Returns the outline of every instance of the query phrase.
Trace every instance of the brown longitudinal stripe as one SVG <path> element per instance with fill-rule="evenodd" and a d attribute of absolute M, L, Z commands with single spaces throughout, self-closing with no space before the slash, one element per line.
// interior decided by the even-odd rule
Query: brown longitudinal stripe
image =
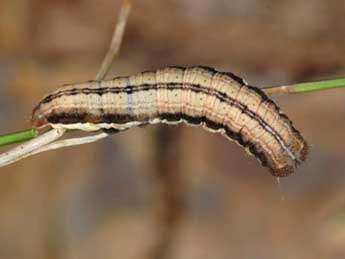
<path fill-rule="evenodd" d="M 261 152 L 257 149 L 255 144 L 249 141 L 245 141 L 240 134 L 233 131 L 227 126 L 222 124 L 216 123 L 204 117 L 194 117 L 183 114 L 170 114 L 166 113 L 159 116 L 162 121 L 165 120 L 171 122 L 175 122 L 183 120 L 189 123 L 189 124 L 198 126 L 203 123 L 210 129 L 216 130 L 223 129 L 225 130 L 225 135 L 235 141 L 242 146 L 250 151 L 250 153 L 255 155 L 260 161 L 263 166 L 267 166 L 267 159 L 263 152 Z M 52 123 L 67 123 L 65 124 L 75 123 L 83 121 L 87 121 L 91 119 L 87 113 L 73 114 L 72 116 L 69 114 L 52 115 L 48 120 Z M 116 122 L 123 123 L 131 121 L 135 119 L 127 115 L 108 114 L 94 119 L 108 123 Z M 109 129 L 102 129 L 106 132 L 111 133 L 116 133 L 127 129 L 128 128 L 120 129 L 115 129 L 111 128 Z M 143 118 L 144 125 L 148 125 L 149 118 Z"/>
<path fill-rule="evenodd" d="M 187 121 L 191 124 L 204 125 L 207 129 L 220 132 L 245 147 L 260 160 L 263 165 L 267 165 L 274 175 L 282 176 L 293 172 L 295 166 L 306 158 L 307 150 L 307 144 L 297 130 L 293 127 L 291 122 L 267 96 L 259 89 L 246 85 L 243 80 L 231 74 L 218 72 L 212 69 L 203 67 L 179 68 L 174 67 L 155 71 L 144 72 L 138 75 L 129 77 L 119 77 L 112 80 L 99 82 L 92 82 L 64 87 L 45 97 L 34 110 L 33 115 L 34 125 L 39 126 L 49 124 L 54 127 L 61 127 L 91 130 L 102 129 L 106 130 L 110 128 L 121 130 L 144 123 L 173 122 Z"/>
<path fill-rule="evenodd" d="M 104 94 L 109 93 L 117 94 L 123 92 L 130 94 L 141 91 L 146 91 L 154 89 L 179 90 L 183 90 L 183 86 L 180 84 L 172 83 L 168 85 L 151 85 L 129 86 L 123 89 L 119 88 L 111 88 L 89 89 L 90 88 L 81 89 L 78 91 L 61 92 L 53 97 L 42 101 L 42 103 L 46 103 L 57 97 L 62 96 L 70 96 L 80 94 L 97 94 L 101 96 Z M 98 119 L 91 119 L 87 116 L 81 117 L 83 116 L 75 117 L 73 116 L 72 118 L 70 114 L 66 114 L 59 117 L 53 116 L 54 119 L 50 118 L 47 120 L 53 123 L 57 123 L 62 120 L 64 124 L 69 124 L 81 122 L 82 123 L 90 122 L 97 123 L 101 123 L 102 121 L 106 123 L 127 123 L 136 119 L 126 116 L 119 118 L 118 114 L 100 114 Z M 256 116 L 253 112 L 247 109 L 247 107 L 242 104 L 231 98 L 225 94 L 215 90 L 193 85 L 185 85 L 185 88 L 192 91 L 196 93 L 200 93 L 201 92 L 207 94 L 214 95 L 222 102 L 226 102 L 227 104 L 236 106 L 243 113 L 247 113 L 251 119 L 257 120 L 259 124 L 263 127 L 270 127 L 260 116 Z M 284 141 L 275 130 L 271 128 L 272 133 L 273 137 L 283 145 L 286 146 L 286 142 L 285 144 Z M 176 121 L 178 121 L 179 116 L 175 116 L 177 117 Z M 256 88 L 255 91 L 259 91 Z"/>
<path fill-rule="evenodd" d="M 65 90 L 60 91 L 56 91 L 56 93 L 48 95 L 39 103 L 48 103 L 53 99 L 64 95 L 68 96 L 69 95 L 81 94 L 82 93 L 86 94 L 93 93 L 103 95 L 101 94 L 109 92 L 112 93 L 117 93 L 125 91 L 128 93 L 131 93 L 133 88 L 133 91 L 144 90 L 150 87 L 155 87 L 155 84 L 146 84 L 142 85 L 128 85 L 124 88 L 104 87 L 90 88 L 86 87 L 82 88 L 73 88 Z M 218 73 L 227 76 L 237 82 L 240 86 L 245 85 L 249 87 L 244 80 L 237 76 L 229 72 L 219 72 L 212 68 L 203 66 L 202 65 L 194 68 L 198 68 L 203 69 L 209 73 L 214 74 Z M 260 94 L 264 99 L 268 99 L 266 95 L 259 89 L 253 87 L 253 90 Z M 185 70 L 189 68 L 187 68 L 176 66 L 172 67 L 167 68 Z M 100 81 L 91 80 L 87 82 L 91 84 L 94 83 L 99 84 Z M 121 79 L 127 80 L 128 77 L 123 76 L 116 78 Z M 148 73 L 155 73 L 155 71 L 146 71 L 141 74 Z M 176 85 L 176 83 L 171 83 L 168 85 Z M 199 85 L 195 87 L 200 87 Z"/>
<path fill-rule="evenodd" d="M 172 83 L 168 85 L 150 85 L 128 86 L 124 88 L 106 88 L 92 89 L 88 88 L 80 89 L 73 89 L 73 91 L 69 91 L 61 92 L 52 97 L 47 98 L 41 102 L 46 103 L 50 101 L 55 98 L 62 96 L 70 96 L 80 94 L 97 94 L 101 96 L 104 94 L 109 93 L 117 94 L 123 92 L 130 94 L 141 91 L 146 91 L 154 89 L 179 90 L 183 90 L 183 86 L 180 84 Z M 222 102 L 226 102 L 227 104 L 236 106 L 243 113 L 247 113 L 249 117 L 258 121 L 261 126 L 266 128 L 270 128 L 272 134 L 275 139 L 280 142 L 284 149 L 287 145 L 284 141 L 275 130 L 270 127 L 260 116 L 256 116 L 252 111 L 248 110 L 246 106 L 236 101 L 235 99 L 231 98 L 225 94 L 215 90 L 202 87 L 198 85 L 184 85 L 184 87 L 196 93 L 200 93 L 201 92 L 207 94 L 214 95 Z M 77 123 L 78 121 L 84 123 L 88 122 L 98 123 L 102 122 L 111 123 L 126 123 L 135 120 L 126 116 L 120 118 L 115 114 L 113 117 L 112 114 L 103 115 L 101 114 L 98 119 L 90 119 L 90 117 L 84 115 L 83 120 L 79 119 L 82 117 L 70 117 L 71 115 L 67 114 L 59 118 L 49 119 L 52 123 L 56 123 L 60 119 L 63 123 L 68 124 Z M 257 92 L 261 91 L 259 89 L 253 88 Z M 265 101 L 271 102 L 269 99 Z M 277 106 L 274 107 L 278 110 Z M 265 97 L 263 94 L 263 100 Z M 272 102 L 273 106 L 275 104 Z M 241 143 L 242 141 L 238 141 Z"/>

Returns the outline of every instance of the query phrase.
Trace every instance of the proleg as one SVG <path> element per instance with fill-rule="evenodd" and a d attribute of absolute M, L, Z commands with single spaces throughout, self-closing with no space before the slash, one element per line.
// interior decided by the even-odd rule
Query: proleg
<path fill-rule="evenodd" d="M 87 131 L 109 130 L 120 131 L 139 125 L 162 123 L 175 124 L 184 122 L 190 125 L 199 125 L 212 132 L 218 132 L 230 140 L 234 140 L 260 161 L 262 165 L 268 167 L 272 174 L 279 177 L 288 175 L 294 172 L 299 163 L 306 159 L 308 151 L 307 143 L 285 114 L 280 111 L 279 107 L 258 88 L 248 85 L 240 78 L 230 73 L 220 72 L 208 67 L 170 67 L 152 71 L 146 71 L 133 76 L 119 77 L 103 81 L 91 81 L 84 83 L 67 85 L 60 88 L 43 98 L 35 108 L 32 115 L 32 125 L 37 128 L 48 126 L 55 128 L 75 129 Z"/>

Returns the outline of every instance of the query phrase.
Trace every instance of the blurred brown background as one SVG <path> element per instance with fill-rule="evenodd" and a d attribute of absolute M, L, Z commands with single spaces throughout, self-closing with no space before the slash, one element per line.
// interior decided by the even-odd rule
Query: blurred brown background
<path fill-rule="evenodd" d="M 199 128 L 177 127 L 150 127 L 134 129 L 93 144 L 44 153 L 0 169 L 0 258 L 16 259 L 64 258 L 121 258 L 125 259 L 146 258 L 196 259 L 217 258 L 345 258 L 345 180 L 344 141 L 345 89 L 321 92 L 276 98 L 277 102 L 289 116 L 311 145 L 310 158 L 295 174 L 282 180 L 280 191 L 274 178 L 241 148 L 219 136 L 204 131 Z M 344 0 L 279 1 L 269 0 L 139 0 L 134 3 L 120 56 L 116 61 L 110 76 L 125 75 L 169 65 L 206 65 L 237 74 L 253 85 L 268 86 L 344 76 L 345 36 Z M 31 109 L 42 96 L 62 84 L 93 79 L 108 46 L 120 4 L 120 0 L 0 0 L 0 133 L 28 128 Z M 166 220 L 159 218 L 160 206 L 169 206 L 160 200 L 161 195 L 169 197 L 169 190 L 179 197 Z M 166 228 L 170 230 L 166 245 L 159 248 Z M 170 173 L 164 185 L 161 180 L 166 171 Z M 154 249 L 166 250 L 160 257 Z"/>

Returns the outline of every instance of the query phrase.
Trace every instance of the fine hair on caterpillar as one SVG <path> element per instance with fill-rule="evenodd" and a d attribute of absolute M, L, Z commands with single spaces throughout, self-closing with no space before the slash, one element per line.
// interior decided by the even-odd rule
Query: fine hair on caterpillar
<path fill-rule="evenodd" d="M 229 139 L 235 141 L 256 157 L 262 165 L 268 167 L 274 176 L 285 176 L 294 172 L 298 164 L 306 159 L 309 146 L 285 114 L 280 111 L 279 107 L 258 88 L 249 85 L 242 79 L 230 73 L 220 72 L 212 68 L 196 66 L 198 67 L 169 67 L 152 71 L 143 72 L 132 76 L 116 77 L 110 80 L 96 81 L 67 85 L 60 88 L 44 97 L 35 108 L 32 115 L 32 125 L 37 128 L 48 126 L 59 129 L 75 129 L 87 131 L 122 131 L 135 126 L 160 123 L 175 124 L 183 122 L 189 125 L 200 126 L 211 132 L 217 132 Z"/>

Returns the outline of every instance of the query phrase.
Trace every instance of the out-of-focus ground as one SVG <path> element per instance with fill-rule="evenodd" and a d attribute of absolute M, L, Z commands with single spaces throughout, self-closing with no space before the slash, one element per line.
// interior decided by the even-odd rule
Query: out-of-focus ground
<path fill-rule="evenodd" d="M 345 89 L 280 97 L 275 99 L 312 146 L 308 161 L 293 175 L 281 180 L 281 192 L 274 178 L 241 148 L 219 136 L 208 133 L 198 128 L 182 127 L 178 146 L 185 193 L 186 209 L 172 244 L 170 258 L 182 259 L 231 258 L 345 258 Z M 12 259 L 31 258 L 120 258 L 127 259 L 144 258 L 155 243 L 160 227 L 155 220 L 157 195 L 156 178 L 152 172 L 158 159 L 154 155 L 154 136 L 157 126 L 131 130 L 93 144 L 44 153 L 0 169 L 0 258 Z M 268 86 L 344 76 L 345 36 L 344 0 L 275 1 L 271 0 L 174 0 L 135 0 L 121 53 L 110 75 L 125 75 L 169 65 L 208 65 L 240 75 L 253 85 Z M 100 0 L 1 0 L 0 6 L 0 133 L 28 128 L 31 109 L 44 94 L 65 83 L 93 79 L 110 40 L 120 1 Z"/>

